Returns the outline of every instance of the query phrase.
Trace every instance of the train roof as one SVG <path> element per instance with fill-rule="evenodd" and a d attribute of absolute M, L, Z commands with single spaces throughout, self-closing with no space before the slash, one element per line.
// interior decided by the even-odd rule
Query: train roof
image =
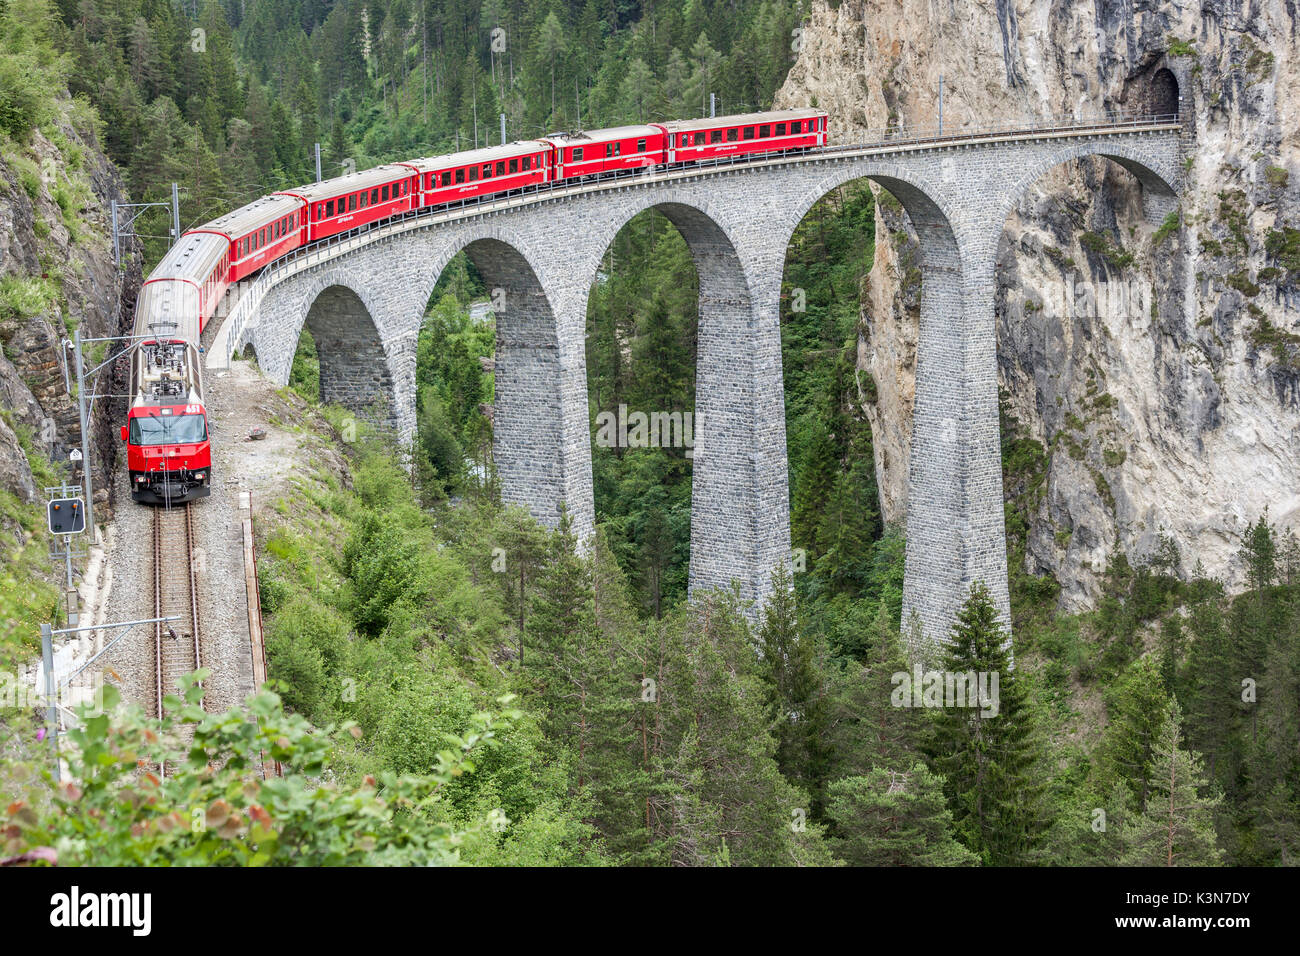
<path fill-rule="evenodd" d="M 435 169 L 451 168 L 476 164 L 534 154 L 547 148 L 547 144 L 537 140 L 513 142 L 506 144 L 464 151 L 438 156 L 431 156 L 409 161 L 403 161 L 401 165 L 408 166 L 422 172 Z"/>
<path fill-rule="evenodd" d="M 197 343 L 199 338 L 200 293 L 197 287 L 179 278 L 165 277 L 144 283 L 136 303 L 133 331 L 135 335 L 157 334 Z"/>
<path fill-rule="evenodd" d="M 792 109 L 794 110 L 773 111 L 727 116 L 722 116 L 691 120 L 676 120 L 660 124 L 666 129 L 672 131 L 686 131 L 789 121 L 818 117 L 826 115 L 825 110 L 815 109 Z"/>
<path fill-rule="evenodd" d="M 232 239 L 239 238 L 301 208 L 301 202 L 295 198 L 278 194 L 263 196 L 198 228 L 202 230 L 220 233 Z"/>
<path fill-rule="evenodd" d="M 382 185 L 411 176 L 410 168 L 395 164 L 387 164 L 320 182 L 280 191 L 276 195 L 301 197 L 309 202 L 327 199 Z"/>
<path fill-rule="evenodd" d="M 662 130 L 657 126 L 642 124 L 603 129 L 553 133 L 543 138 L 559 146 L 579 146 L 589 142 L 593 143 L 653 136 L 662 134 Z"/>
<path fill-rule="evenodd" d="M 149 276 L 149 281 L 170 278 L 183 278 L 201 282 L 211 274 L 228 248 L 228 241 L 225 237 L 210 232 L 192 231 L 183 234 L 178 242 L 171 247 Z"/>

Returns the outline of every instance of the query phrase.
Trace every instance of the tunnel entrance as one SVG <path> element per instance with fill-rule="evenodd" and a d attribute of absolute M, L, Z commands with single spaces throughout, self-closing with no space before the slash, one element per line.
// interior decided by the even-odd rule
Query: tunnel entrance
<path fill-rule="evenodd" d="M 1152 76 L 1148 98 L 1148 112 L 1155 116 L 1170 118 L 1179 112 L 1179 90 L 1177 80 L 1169 69 L 1161 68 Z"/>

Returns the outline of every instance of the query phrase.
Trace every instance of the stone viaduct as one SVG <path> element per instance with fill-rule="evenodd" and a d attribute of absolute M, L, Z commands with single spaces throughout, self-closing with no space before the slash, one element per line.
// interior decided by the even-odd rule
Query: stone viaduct
<path fill-rule="evenodd" d="M 220 366 L 236 348 L 252 344 L 265 375 L 284 384 L 303 325 L 313 332 L 320 356 L 322 398 L 362 411 L 377 405 L 402 436 L 414 433 L 416 340 L 433 287 L 454 254 L 466 251 L 498 298 L 494 454 L 504 501 L 526 506 L 543 524 L 556 525 L 562 502 L 581 537 L 593 532 L 592 434 L 586 385 L 585 341 L 588 294 L 608 245 L 633 215 L 653 207 L 673 222 L 688 243 L 700 279 L 690 589 L 738 586 L 757 605 L 770 592 L 770 573 L 791 555 L 779 306 L 786 250 L 797 224 L 820 198 L 845 182 L 868 176 L 900 201 L 921 241 L 922 285 L 906 531 L 904 623 L 918 616 L 925 634 L 942 638 L 972 581 L 984 580 L 1009 621 L 1000 455 L 994 306 L 996 249 L 1007 216 L 1023 192 L 1053 166 L 1083 157 L 1103 155 L 1131 172 L 1141 184 L 1145 218 L 1156 225 L 1176 206 L 1183 152 L 1178 123 L 1156 122 L 988 133 L 958 139 L 883 143 L 719 167 L 655 172 L 400 221 L 299 254 L 265 270 L 237 299 L 209 351 L 209 366 Z"/>

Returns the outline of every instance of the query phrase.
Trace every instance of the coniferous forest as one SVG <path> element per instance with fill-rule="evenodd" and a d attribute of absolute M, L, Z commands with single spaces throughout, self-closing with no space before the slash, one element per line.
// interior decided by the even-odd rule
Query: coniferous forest
<path fill-rule="evenodd" d="M 858 360 L 863 301 L 876 246 L 877 203 L 896 202 L 864 180 L 831 192 L 804 219 L 785 257 L 782 339 L 794 565 L 752 626 L 734 593 L 688 596 L 692 459 L 680 448 L 592 448 L 597 534 L 590 548 L 501 504 L 492 469 L 493 329 L 474 308 L 489 292 L 467 257 L 451 262 L 430 301 L 418 345 L 418 426 L 412 448 L 374 427 L 344 441 L 341 409 L 320 406 L 319 361 L 304 331 L 285 398 L 334 450 L 340 467 L 308 467 L 258 531 L 260 586 L 271 683 L 240 712 L 204 719 L 197 684 L 160 724 L 127 707 L 85 722 L 63 741 L 69 781 L 55 787 L 37 758 L 0 767 L 0 795 L 10 807 L 0 857 L 53 846 L 62 865 L 305 865 L 442 863 L 585 866 L 1277 866 L 1300 862 L 1300 545 L 1261 513 L 1239 543 L 1249 586 L 1232 594 L 1171 539 L 1141 564 L 1114 553 L 1095 609 L 1070 615 L 1057 610 L 1059 581 L 1026 571 L 1026 536 L 1052 453 L 1004 408 L 1001 431 L 1013 633 L 1010 643 L 987 590 L 972 586 L 947 644 L 930 649 L 930 666 L 1000 675 L 998 713 L 897 705 L 898 679 L 916 664 L 902 613 L 904 531 L 881 520 L 869 408 L 876 387 Z M 277 189 L 314 180 L 317 142 L 325 174 L 499 142 L 501 113 L 511 139 L 662 118 L 730 113 L 769 108 L 792 63 L 791 33 L 805 14 L 799 1 L 721 0 L 0 0 L 0 150 L 21 162 L 36 130 L 49 139 L 69 124 L 117 165 L 133 202 L 167 201 L 178 182 L 182 230 Z M 587 310 L 587 377 L 591 418 L 619 408 L 693 410 L 699 281 L 686 241 L 653 210 L 630 220 L 607 250 Z M 137 222 L 146 273 L 169 246 L 169 212 L 155 208 Z M 287 776 L 255 786 L 244 784 L 253 752 L 275 757 Z M 136 765 L 175 746 L 174 772 L 151 782 Z M 207 807 L 203 833 L 189 827 L 193 806 Z M 191 745 L 175 743 L 185 721 L 198 725 Z"/>

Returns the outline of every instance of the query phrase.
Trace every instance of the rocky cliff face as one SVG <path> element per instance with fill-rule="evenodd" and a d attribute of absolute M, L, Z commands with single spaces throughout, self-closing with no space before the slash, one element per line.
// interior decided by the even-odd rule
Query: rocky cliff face
<path fill-rule="evenodd" d="M 1279 527 L 1300 528 L 1300 73 L 1295 5 L 1287 0 L 1080 0 L 847 0 L 833 8 L 817 0 L 804 30 L 799 58 L 776 102 L 781 106 L 814 103 L 830 111 L 833 141 L 862 141 L 888 125 L 937 124 L 939 77 L 944 76 L 944 131 L 1114 111 L 1160 112 L 1180 108 L 1186 120 L 1189 164 L 1179 217 L 1158 229 L 1141 228 L 1140 188 L 1131 174 L 1100 158 L 1058 167 L 1025 195 L 1003 230 L 999 255 L 998 368 L 1008 410 L 1049 453 L 1046 481 L 1032 501 L 1026 569 L 1056 575 L 1067 610 L 1088 606 L 1097 595 L 1100 574 L 1117 552 L 1141 562 L 1167 534 L 1179 545 L 1185 573 L 1198 563 L 1233 586 L 1243 579 L 1237 552 L 1244 525 L 1265 510 Z M 895 203 L 878 205 L 877 259 L 865 290 L 858 363 L 875 377 L 877 400 L 865 409 L 874 427 L 883 512 L 892 521 L 904 515 L 918 304 L 914 235 Z"/>
<path fill-rule="evenodd" d="M 113 267 L 109 208 L 111 200 L 128 201 L 119 173 L 97 148 L 92 135 L 66 120 L 47 132 L 35 131 L 27 144 L 6 143 L 0 153 L 0 381 L 0 486 L 29 504 L 42 495 L 23 447 L 67 465 L 68 453 L 81 442 L 77 404 L 65 383 L 65 371 L 75 376 L 62 344 L 77 326 L 84 337 L 122 334 L 128 328 L 130 307 L 140 283 L 139 251 L 129 245 L 123 271 Z M 106 506 L 117 445 L 111 399 L 95 403 L 92 425 L 92 454 L 97 502 Z M 87 354 L 97 365 L 103 349 L 90 348 Z M 113 383 L 106 374 L 99 391 L 109 392 Z"/>

